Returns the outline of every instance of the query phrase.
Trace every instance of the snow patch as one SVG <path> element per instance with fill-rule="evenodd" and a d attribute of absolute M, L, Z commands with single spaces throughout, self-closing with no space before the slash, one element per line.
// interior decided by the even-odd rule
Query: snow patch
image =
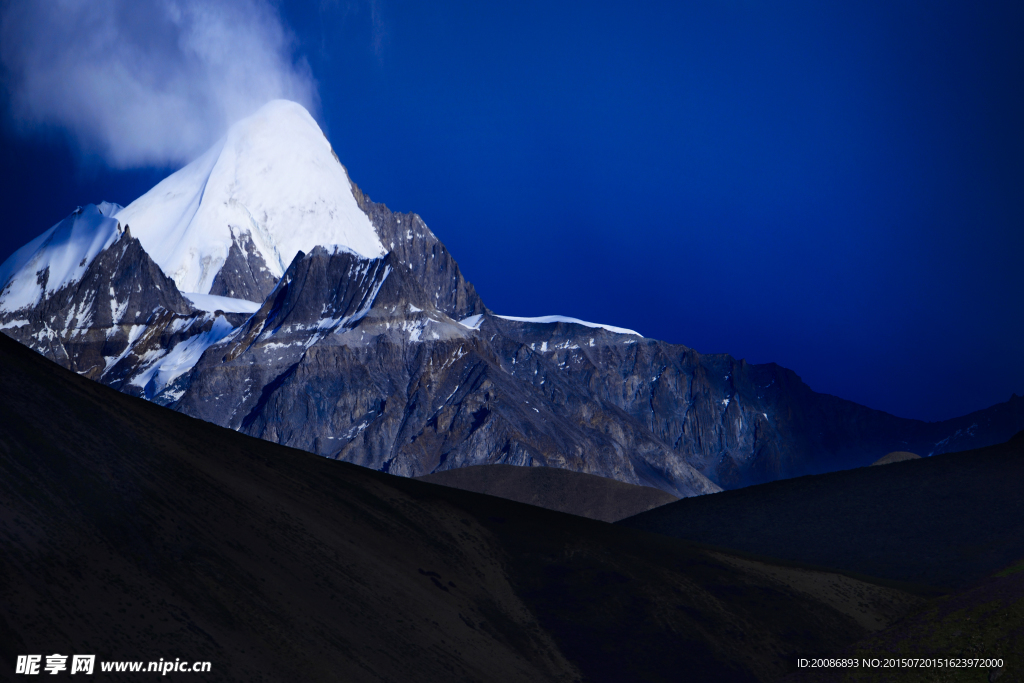
<path fill-rule="evenodd" d="M 536 317 L 521 317 L 498 315 L 497 317 L 518 322 L 537 323 L 568 323 L 577 324 L 592 328 L 601 328 L 617 334 L 631 335 L 642 337 L 639 333 L 628 329 L 602 324 L 589 322 L 569 317 L 556 315 Z"/>
<path fill-rule="evenodd" d="M 118 303 L 116 299 L 116 294 L 113 286 L 109 287 L 111 319 L 113 324 L 110 330 L 112 331 L 116 328 L 112 327 L 123 320 L 129 301 L 127 300 L 122 303 Z M 110 334 L 108 331 L 108 338 Z"/>
<path fill-rule="evenodd" d="M 275 349 L 282 348 L 288 348 L 302 342 L 283 343 L 273 342 L 267 342 L 262 345 L 261 349 L 265 351 L 271 351 Z"/>
<path fill-rule="evenodd" d="M 484 314 L 477 314 L 458 321 L 459 324 L 467 328 L 474 330 L 479 330 L 481 324 L 484 318 Z"/>
<path fill-rule="evenodd" d="M 236 329 L 222 316 L 217 316 L 209 330 L 179 343 L 144 371 L 133 378 L 129 384 L 145 389 L 146 398 L 152 398 L 178 377 L 192 369 L 206 350 L 232 333 Z"/>
<path fill-rule="evenodd" d="M 421 324 L 413 325 L 409 335 L 409 342 L 420 342 L 422 332 L 426 326 L 426 324 L 430 322 L 429 319 Z M 401 328 L 405 329 L 406 326 L 404 322 Z"/>
<path fill-rule="evenodd" d="M 225 312 L 252 313 L 258 311 L 262 304 L 246 300 L 222 296 L 189 292 L 182 292 L 183 296 L 189 300 L 197 309 L 210 312 L 221 311 Z"/>
<path fill-rule="evenodd" d="M 146 330 L 149 326 L 144 325 L 132 325 L 128 332 L 128 338 L 126 348 L 117 356 L 104 356 L 105 366 L 101 376 L 123 359 L 131 352 L 135 343 Z"/>

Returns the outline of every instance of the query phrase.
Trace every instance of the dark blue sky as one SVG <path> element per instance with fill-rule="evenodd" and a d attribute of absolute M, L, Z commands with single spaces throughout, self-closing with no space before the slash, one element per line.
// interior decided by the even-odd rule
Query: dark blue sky
<path fill-rule="evenodd" d="M 1024 393 L 1024 30 L 1024 7 L 1020 3 L 880 2 L 849 3 L 721 1 L 654 3 L 447 3 L 379 2 L 286 2 L 278 8 L 319 86 L 319 120 L 354 181 L 376 201 L 419 214 L 446 244 L 493 311 L 513 315 L 563 314 L 635 329 L 650 337 L 792 368 L 813 388 L 907 417 L 941 420 Z M 0 259 L 81 204 L 105 199 L 127 204 L 172 169 L 111 171 L 96 157 L 84 158 L 57 128 L 28 136 L 17 132 L 7 116 L 0 159 L 4 216 Z"/>

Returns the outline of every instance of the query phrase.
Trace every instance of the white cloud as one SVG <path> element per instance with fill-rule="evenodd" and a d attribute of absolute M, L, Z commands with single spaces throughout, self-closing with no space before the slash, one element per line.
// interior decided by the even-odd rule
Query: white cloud
<path fill-rule="evenodd" d="M 114 167 L 181 164 L 194 158 L 225 132 L 226 127 L 275 97 L 294 100 L 313 110 L 317 100 L 316 85 L 305 59 L 294 59 L 291 35 L 267 0 L 52 0 L 7 3 L 0 16 L 0 54 L 11 99 L 11 116 L 25 128 L 56 127 L 67 131 L 83 153 L 98 155 Z"/>

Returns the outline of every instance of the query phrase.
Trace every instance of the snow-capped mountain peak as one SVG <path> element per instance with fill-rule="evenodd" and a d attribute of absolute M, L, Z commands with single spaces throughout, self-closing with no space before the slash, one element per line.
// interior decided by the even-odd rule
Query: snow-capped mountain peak
<path fill-rule="evenodd" d="M 68 284 L 80 280 L 95 257 L 117 239 L 121 231 L 117 219 L 111 216 L 122 208 L 115 204 L 104 202 L 98 206 L 90 204 L 77 210 L 11 255 L 0 267 L 0 311 L 13 311 L 35 306 L 45 295 L 50 295 Z"/>
<path fill-rule="evenodd" d="M 316 122 L 302 106 L 290 101 L 274 100 L 234 126 L 214 147 L 120 211 L 116 217 L 126 226 L 181 291 L 262 300 L 299 251 L 309 251 L 316 245 L 342 246 L 371 259 L 387 253 L 369 219 L 357 205 L 348 176 Z"/>

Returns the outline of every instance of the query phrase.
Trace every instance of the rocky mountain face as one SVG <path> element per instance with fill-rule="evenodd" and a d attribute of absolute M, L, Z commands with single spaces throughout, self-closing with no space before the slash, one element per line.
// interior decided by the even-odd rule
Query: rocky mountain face
<path fill-rule="evenodd" d="M 322 187 L 309 237 L 289 235 L 282 220 L 311 220 L 297 208 L 252 210 L 241 200 L 260 193 L 240 182 L 216 181 L 225 156 L 205 155 L 123 210 L 108 204 L 80 210 L 90 221 L 73 216 L 19 251 L 0 268 L 0 331 L 69 369 L 123 391 L 243 433 L 387 472 L 413 477 L 480 463 L 559 467 L 654 487 L 682 497 L 803 474 L 869 464 L 891 450 L 909 450 L 925 455 L 999 443 L 1024 427 L 1024 398 L 957 419 L 933 424 L 903 419 L 810 390 L 795 374 L 774 364 L 752 365 L 723 354 L 709 355 L 619 329 L 565 318 L 515 319 L 492 314 L 465 278 L 450 253 L 417 214 L 393 212 L 360 192 L 322 139 L 309 134 L 308 114 L 277 103 L 254 124 L 242 122 L 216 150 L 237 147 L 265 162 L 304 143 L 310 148 L 281 164 L 286 171 L 332 164 L 331 177 L 343 186 L 311 180 L 302 189 Z M 237 170 L 241 152 L 230 158 L 235 178 L 265 178 Z M 48 270 L 61 264 L 61 280 L 50 287 Z M 274 144 L 259 154 L 251 150 L 268 138 Z M 61 229 L 78 238 L 58 241 Z M 294 254 L 282 269 L 283 254 Z"/>
<path fill-rule="evenodd" d="M 231 244 L 223 265 L 212 282 L 210 294 L 251 301 L 262 301 L 275 286 L 279 278 L 274 275 L 256 245 L 250 231 L 231 229 Z"/>
<path fill-rule="evenodd" d="M 230 330 L 245 317 L 218 315 L 196 309 L 177 289 L 174 284 L 151 259 L 129 230 L 118 225 L 116 238 L 88 264 L 81 279 L 69 281 L 42 298 L 37 305 L 0 314 L 0 326 L 5 334 L 75 372 L 131 394 L 143 395 L 156 370 L 151 361 L 173 350 L 189 347 L 201 353 L 198 345 Z M 51 270 L 47 268 L 37 274 L 45 292 Z M 99 209 L 91 205 L 72 214 L 71 220 L 82 214 L 99 213 Z"/>
<path fill-rule="evenodd" d="M 444 311 L 466 313 L 478 304 L 425 291 L 412 268 L 395 251 L 380 259 L 366 259 L 349 251 L 316 248 L 309 255 L 299 254 L 261 308 L 227 338 L 209 349 L 195 366 L 153 399 L 188 414 L 262 438 L 387 472 L 415 476 L 466 465 L 493 463 L 555 466 L 651 485 L 684 495 L 714 491 L 716 487 L 616 406 L 594 399 L 525 346 L 491 331 L 490 314 L 477 314 L 478 329 Z M 441 261 L 453 282 L 461 280 L 456 265 Z M 426 269 L 435 250 L 416 250 L 427 255 Z M 427 282 L 446 276 L 435 271 Z"/>

